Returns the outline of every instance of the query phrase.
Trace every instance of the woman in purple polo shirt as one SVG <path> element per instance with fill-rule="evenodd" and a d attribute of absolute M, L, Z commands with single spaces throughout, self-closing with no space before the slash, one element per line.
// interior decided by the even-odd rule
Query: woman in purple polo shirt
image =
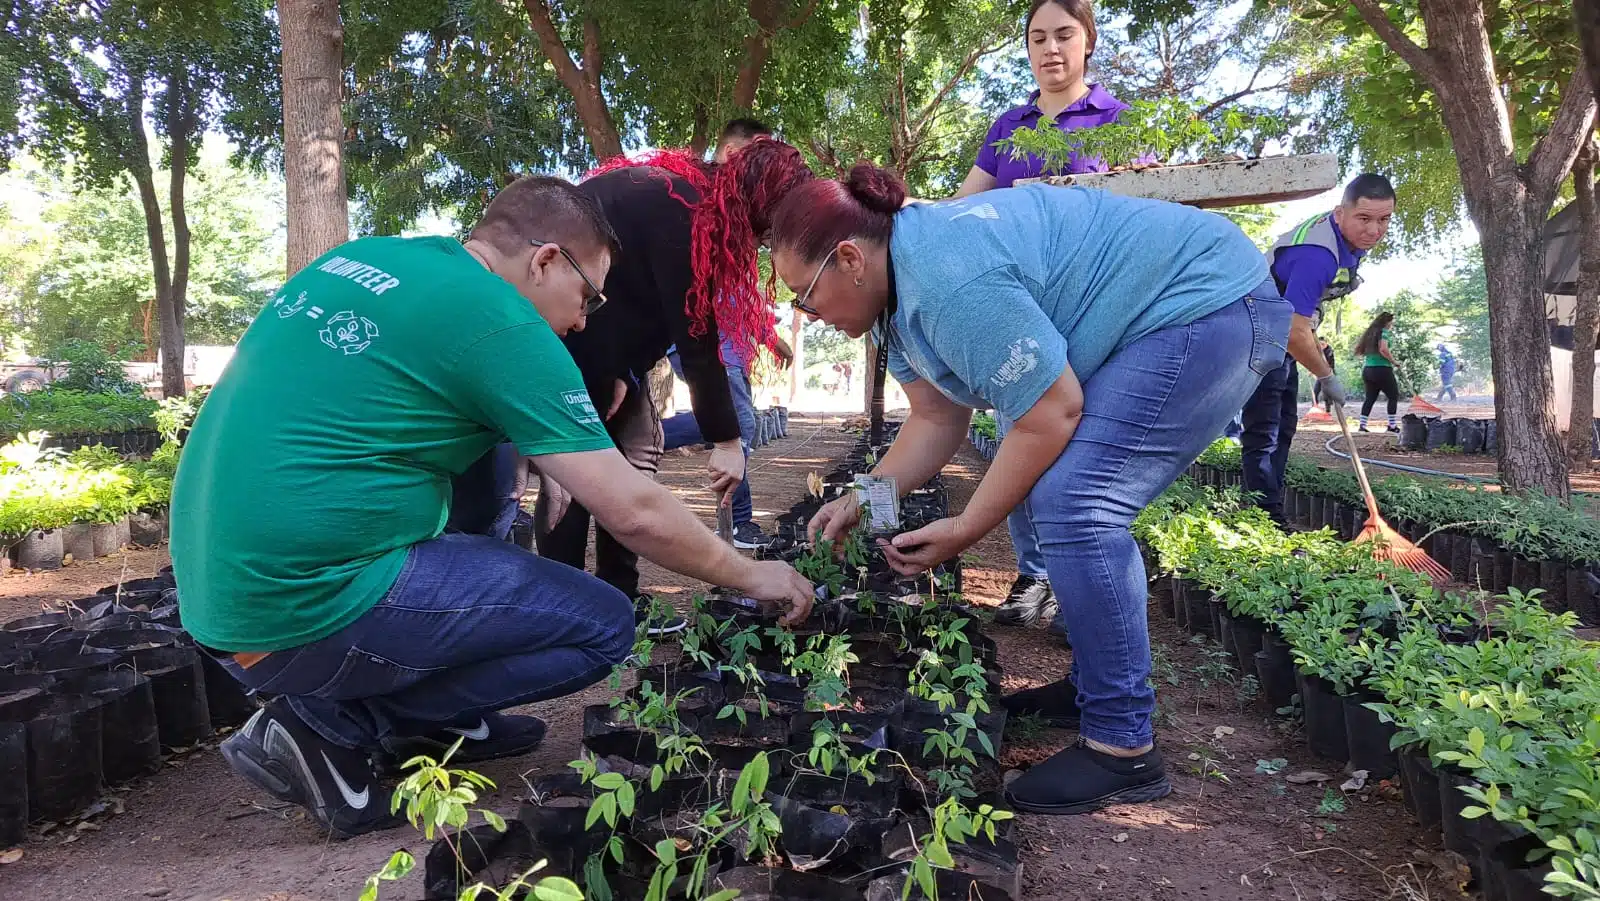
<path fill-rule="evenodd" d="M 1091 0 L 1034 0 L 1024 24 L 1030 64 L 1038 87 L 1026 103 L 1002 114 L 989 129 L 973 166 L 955 197 L 962 197 L 1000 187 L 1010 187 L 1016 180 L 1043 176 L 1043 160 L 1031 155 L 1016 159 L 994 145 L 1021 127 L 1034 127 L 1048 115 L 1063 132 L 1111 124 L 1127 106 L 1099 85 L 1085 82 L 1087 62 L 1094 49 L 1097 36 Z M 1046 575 L 1045 563 L 1025 500 L 1008 518 L 1008 526 L 1020 572 L 996 615 L 996 622 L 1025 627 L 1041 620 L 1050 622 L 1058 616 L 1059 606 Z M 1107 167 L 1099 159 L 1072 156 L 1066 173 L 1102 171 Z M 997 416 L 1000 438 L 1008 432 L 1011 422 Z"/>
<path fill-rule="evenodd" d="M 1043 175 L 1043 161 L 1030 154 L 1018 160 L 994 145 L 1021 127 L 1035 127 L 1044 117 L 1053 117 L 1057 128 L 1070 131 L 1112 123 L 1129 106 L 1111 95 L 1102 86 L 1085 82 L 1087 63 L 1098 39 L 1091 0 L 1034 0 L 1025 21 L 1026 44 L 1037 88 L 1026 103 L 1001 114 L 989 129 L 973 166 L 955 197 L 959 198 Z M 1103 171 L 1106 167 L 1099 159 L 1072 157 L 1065 173 Z"/>

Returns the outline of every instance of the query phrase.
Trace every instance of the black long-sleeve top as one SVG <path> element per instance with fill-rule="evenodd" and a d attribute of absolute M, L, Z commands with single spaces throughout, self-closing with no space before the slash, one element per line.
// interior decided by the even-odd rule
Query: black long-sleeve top
<path fill-rule="evenodd" d="M 714 443 L 741 437 L 725 370 L 719 354 L 719 332 L 712 321 L 698 337 L 691 335 L 685 300 L 692 283 L 691 238 L 692 211 L 683 201 L 698 203 L 699 195 L 689 183 L 662 170 L 639 167 L 612 171 L 583 181 L 578 188 L 601 205 L 621 244 L 603 286 L 609 302 L 589 318 L 583 331 L 570 333 L 564 340 L 580 370 L 597 409 L 609 409 L 616 379 L 642 378 L 676 343 L 696 419 L 706 440 Z"/>

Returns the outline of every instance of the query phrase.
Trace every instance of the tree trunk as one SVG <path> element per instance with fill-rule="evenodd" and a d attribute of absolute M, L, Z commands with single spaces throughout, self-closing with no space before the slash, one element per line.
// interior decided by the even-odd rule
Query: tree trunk
<path fill-rule="evenodd" d="M 583 27 L 582 66 L 574 62 L 553 20 L 548 0 L 522 0 L 544 53 L 554 68 L 558 78 L 571 94 L 595 157 L 602 161 L 623 153 L 619 134 L 601 89 L 601 71 L 602 65 L 599 24 L 592 16 L 585 16 Z"/>
<path fill-rule="evenodd" d="M 1484 257 L 1490 312 L 1490 325 L 1496 416 L 1500 429 L 1498 464 L 1503 483 L 1514 491 L 1538 490 L 1549 496 L 1565 499 L 1569 493 L 1565 455 L 1554 409 L 1552 367 L 1541 286 L 1542 260 L 1538 228 L 1528 220 L 1525 194 L 1518 203 L 1506 203 L 1504 215 L 1477 219 Z"/>
<path fill-rule="evenodd" d="M 342 112 L 343 36 L 338 0 L 278 0 L 278 14 L 282 39 L 284 158 L 287 199 L 287 278 L 324 253 L 349 240 L 347 195 L 342 162 L 343 127 Z"/>
<path fill-rule="evenodd" d="M 165 397 L 183 396 L 187 389 L 185 377 L 186 335 L 186 294 L 190 265 L 191 231 L 187 220 L 185 194 L 187 168 L 190 162 L 190 150 L 197 119 L 194 109 L 197 94 L 188 83 L 188 74 L 181 62 L 171 73 L 168 86 L 169 190 L 169 213 L 173 226 L 173 255 L 171 284 L 166 303 L 160 308 L 163 353 L 169 364 L 162 367 L 163 393 Z"/>
<path fill-rule="evenodd" d="M 710 143 L 710 120 L 709 111 L 703 103 L 695 104 L 693 127 L 689 147 L 692 154 L 697 158 L 703 158 L 706 150 Z"/>
<path fill-rule="evenodd" d="M 1597 215 L 1594 183 L 1596 156 L 1593 141 L 1585 141 L 1586 145 L 1573 174 L 1576 197 L 1574 202 L 1579 205 L 1580 274 L 1576 291 L 1572 367 L 1573 381 L 1568 439 L 1569 460 L 1573 472 L 1590 472 L 1593 467 L 1594 354 L 1600 322 L 1600 219 Z"/>
<path fill-rule="evenodd" d="M 1543 258 L 1541 233 L 1555 191 L 1527 183 L 1519 166 L 1510 121 L 1500 93 L 1482 5 L 1444 0 L 1423 0 L 1422 9 L 1429 44 L 1424 57 L 1403 53 L 1433 83 L 1458 162 L 1467 207 L 1480 233 L 1487 277 L 1496 413 L 1500 428 L 1498 463 L 1502 482 L 1513 491 L 1536 490 L 1561 499 L 1569 497 L 1566 457 L 1555 414 L 1552 371 L 1541 282 Z"/>
<path fill-rule="evenodd" d="M 1589 80 L 1596 93 L 1600 95 L 1600 0 L 1574 0 L 1574 10 L 1576 29 L 1582 47 Z"/>

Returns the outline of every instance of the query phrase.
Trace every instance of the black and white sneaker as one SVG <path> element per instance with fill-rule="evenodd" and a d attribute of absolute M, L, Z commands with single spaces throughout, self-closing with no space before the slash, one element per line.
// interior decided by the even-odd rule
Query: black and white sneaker
<path fill-rule="evenodd" d="M 768 535 L 753 521 L 738 524 L 734 528 L 733 543 L 736 548 L 744 550 L 753 550 L 765 548 L 772 542 L 772 538 Z"/>
<path fill-rule="evenodd" d="M 366 752 L 341 747 L 324 739 L 297 716 L 282 697 L 257 712 L 219 747 L 232 770 L 275 798 L 305 807 L 309 819 L 336 837 L 341 839 L 404 825 L 404 819 L 390 813 L 391 791 L 379 785 L 376 770 Z"/>
<path fill-rule="evenodd" d="M 386 768 L 399 769 L 408 759 L 424 754 L 439 761 L 458 740 L 462 743 L 450 760 L 450 764 L 464 764 L 520 756 L 537 748 L 546 734 L 547 726 L 543 720 L 534 716 L 491 713 L 483 715 L 473 727 L 445 727 L 429 734 L 413 736 L 389 736 L 381 741 L 386 758 L 380 762 Z"/>
<path fill-rule="evenodd" d="M 1094 750 L 1080 737 L 1078 742 L 1028 770 L 1010 784 L 1005 791 L 1006 800 L 1018 810 L 1032 813 L 1066 815 L 1089 813 L 1112 805 L 1154 801 L 1171 793 L 1161 754 L 1155 748 L 1137 757 L 1121 758 Z"/>
<path fill-rule="evenodd" d="M 1060 607 L 1047 579 L 1020 574 L 1014 582 L 1006 599 L 995 611 L 995 622 L 1002 625 L 1029 626 L 1041 620 L 1052 621 Z"/>
<path fill-rule="evenodd" d="M 686 628 L 688 622 L 663 602 L 659 602 L 647 594 L 635 598 L 636 625 L 644 626 L 645 634 L 652 637 L 674 634 Z"/>

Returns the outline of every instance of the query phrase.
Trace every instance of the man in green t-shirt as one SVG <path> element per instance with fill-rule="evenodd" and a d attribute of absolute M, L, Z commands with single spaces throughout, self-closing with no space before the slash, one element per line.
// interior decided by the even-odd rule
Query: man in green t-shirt
<path fill-rule="evenodd" d="M 626 595 L 584 572 L 544 559 L 504 540 L 515 495 L 503 482 L 525 456 L 565 487 L 626 546 L 672 570 L 789 607 L 786 623 L 808 615 L 812 586 L 784 563 L 750 561 L 719 540 L 666 490 L 635 470 L 614 448 L 560 338 L 598 308 L 615 241 L 601 210 L 565 180 L 525 178 L 496 196 L 465 245 L 443 238 L 364 238 L 335 248 L 291 278 L 250 326 L 188 436 L 172 499 L 171 548 L 184 625 L 202 647 L 252 690 L 276 697 L 221 747 L 232 769 L 275 797 L 305 806 L 312 820 L 340 837 L 394 825 L 373 757 L 462 745 L 458 762 L 524 753 L 541 740 L 545 725 L 535 717 L 501 715 L 503 709 L 574 692 L 600 679 L 632 651 L 634 607 Z"/>

